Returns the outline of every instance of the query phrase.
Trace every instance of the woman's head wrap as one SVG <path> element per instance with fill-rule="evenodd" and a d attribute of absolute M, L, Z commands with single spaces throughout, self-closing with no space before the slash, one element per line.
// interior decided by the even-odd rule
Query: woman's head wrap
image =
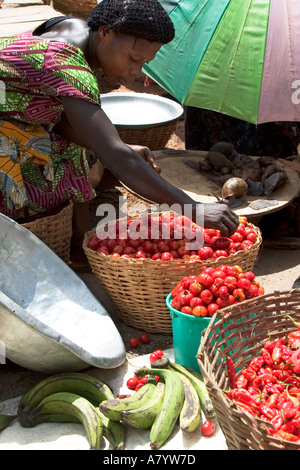
<path fill-rule="evenodd" d="M 145 39 L 154 42 L 158 42 L 165 44 L 171 41 L 174 37 L 175 32 L 173 23 L 160 3 L 156 0 L 102 0 L 91 12 L 88 18 L 88 25 L 92 31 L 96 31 L 101 25 L 106 25 L 114 31 Z"/>

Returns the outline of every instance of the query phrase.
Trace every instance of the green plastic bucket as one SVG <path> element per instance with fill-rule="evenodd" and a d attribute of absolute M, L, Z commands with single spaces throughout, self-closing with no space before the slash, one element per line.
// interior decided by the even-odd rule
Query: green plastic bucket
<path fill-rule="evenodd" d="M 190 367 L 198 371 L 200 370 L 196 356 L 200 345 L 202 331 L 207 328 L 211 320 L 211 317 L 198 317 L 180 312 L 172 307 L 171 303 L 173 295 L 169 294 L 166 299 L 166 303 L 171 315 L 172 321 L 173 346 L 174 352 L 174 358 L 176 362 L 184 366 Z"/>

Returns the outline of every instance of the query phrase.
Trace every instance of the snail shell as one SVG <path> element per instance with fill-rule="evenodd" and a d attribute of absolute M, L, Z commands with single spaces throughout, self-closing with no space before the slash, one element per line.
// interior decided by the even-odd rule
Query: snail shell
<path fill-rule="evenodd" d="M 227 198 L 231 196 L 233 196 L 237 198 L 240 198 L 247 193 L 248 187 L 246 181 L 241 178 L 237 177 L 233 177 L 233 178 L 228 179 L 224 184 L 222 188 L 222 198 L 226 199 Z"/>

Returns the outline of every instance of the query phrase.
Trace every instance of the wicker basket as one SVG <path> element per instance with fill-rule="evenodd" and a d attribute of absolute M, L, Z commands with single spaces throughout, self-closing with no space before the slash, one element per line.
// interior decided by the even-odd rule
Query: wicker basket
<path fill-rule="evenodd" d="M 53 0 L 53 8 L 58 11 L 66 15 L 70 16 L 79 17 L 85 19 L 87 19 L 91 11 L 97 4 L 97 0 L 79 0 L 75 1 L 71 0 Z"/>
<path fill-rule="evenodd" d="M 222 257 L 203 261 L 194 261 L 178 260 L 166 261 L 146 259 L 133 259 L 114 258 L 95 251 L 87 247 L 88 240 L 96 233 L 96 228 L 85 234 L 83 248 L 93 272 L 112 301 L 118 316 L 124 323 L 135 328 L 153 333 L 172 334 L 172 320 L 165 302 L 167 296 L 182 277 L 200 273 L 204 266 L 218 266 L 222 264 L 240 265 L 244 271 L 252 270 L 257 257 L 262 240 L 260 230 L 252 225 L 258 235 L 256 243 L 247 250 L 238 252 L 226 258 Z"/>
<path fill-rule="evenodd" d="M 72 226 L 73 204 L 74 203 L 70 202 L 66 206 L 61 209 L 58 213 L 40 218 L 33 221 L 22 224 L 23 227 L 29 230 L 43 242 L 60 257 L 63 261 L 68 262 L 70 255 L 70 248 L 72 233 Z"/>
<path fill-rule="evenodd" d="M 148 147 L 152 151 L 156 150 L 160 150 L 164 149 L 171 136 L 176 129 L 177 121 L 179 120 L 174 120 L 166 123 L 159 124 L 149 127 L 142 127 L 140 126 L 136 128 L 123 128 L 120 126 L 116 126 L 118 132 L 122 141 L 128 144 L 136 145 L 140 145 Z"/>
<path fill-rule="evenodd" d="M 218 312 L 213 316 L 207 329 L 203 332 L 197 356 L 198 362 L 215 409 L 220 426 L 223 431 L 229 450 L 242 450 L 246 449 L 257 450 L 296 450 L 300 447 L 294 443 L 277 439 L 269 435 L 265 430 L 266 423 L 253 417 L 238 409 L 233 401 L 227 399 L 223 391 L 230 388 L 229 381 L 224 363 L 224 355 L 230 355 L 235 363 L 236 370 L 244 368 L 263 346 L 266 340 L 275 340 L 281 337 L 287 332 L 295 329 L 294 324 L 284 316 L 290 314 L 296 321 L 300 322 L 300 290 L 277 292 L 252 299 L 222 310 L 224 317 L 220 318 Z"/>

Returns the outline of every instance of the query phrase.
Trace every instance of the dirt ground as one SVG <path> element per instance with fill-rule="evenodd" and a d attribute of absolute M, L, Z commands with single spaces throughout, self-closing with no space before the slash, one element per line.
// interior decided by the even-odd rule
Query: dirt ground
<path fill-rule="evenodd" d="M 300 237 L 294 237 L 292 245 L 287 238 L 287 243 L 281 242 L 276 246 L 266 243 L 262 249 L 254 269 L 258 280 L 263 284 L 267 293 L 277 290 L 290 290 L 293 283 L 300 273 Z M 111 315 L 122 337 L 127 350 L 127 358 L 149 353 L 156 349 L 167 349 L 172 347 L 172 335 L 150 334 L 151 340 L 148 345 L 142 345 L 136 350 L 129 350 L 129 339 L 134 336 L 139 336 L 141 332 L 120 322 L 115 314 L 109 298 L 101 289 L 98 282 L 92 273 L 77 273 L 84 281 L 88 287 L 99 299 L 105 306 Z M 25 369 L 7 360 L 6 364 L 0 365 L 0 402 L 7 399 L 21 395 L 46 375 Z M 91 203 L 90 210 L 91 226 L 94 226 L 95 214 L 96 207 L 103 201 L 116 201 L 121 193 L 128 198 L 128 205 L 136 202 L 136 198 L 125 190 L 118 182 L 110 178 L 105 186 L 100 188 L 99 196 Z M 100 77 L 102 93 L 123 91 L 144 92 L 163 95 L 166 93 L 156 84 L 145 87 L 142 79 L 137 80 L 131 90 L 121 87 L 117 89 L 112 88 Z M 178 121 L 176 130 L 167 143 L 166 148 L 175 149 L 184 149 L 184 117 Z M 265 224 L 270 228 L 270 223 Z"/>

